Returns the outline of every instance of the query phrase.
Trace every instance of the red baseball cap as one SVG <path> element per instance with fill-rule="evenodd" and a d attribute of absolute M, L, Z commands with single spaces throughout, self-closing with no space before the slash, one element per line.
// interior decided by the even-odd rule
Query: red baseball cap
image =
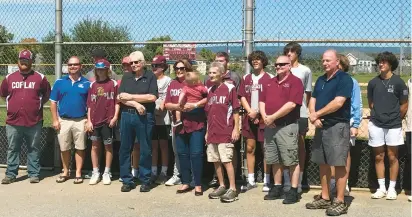
<path fill-rule="evenodd" d="M 153 58 L 152 63 L 153 64 L 166 64 L 166 58 L 164 56 L 160 55 L 157 55 Z"/>
<path fill-rule="evenodd" d="M 109 69 L 110 67 L 110 63 L 105 59 L 101 59 L 95 62 L 95 68 L 98 69 L 102 69 L 106 68 Z"/>
<path fill-rule="evenodd" d="M 21 51 L 20 51 L 19 55 L 19 59 L 26 59 L 31 60 L 33 59 L 33 55 L 31 51 L 26 49 L 25 49 Z"/>
<path fill-rule="evenodd" d="M 125 56 L 127 57 L 123 57 L 122 62 L 122 64 L 130 64 L 130 60 L 129 56 Z"/>

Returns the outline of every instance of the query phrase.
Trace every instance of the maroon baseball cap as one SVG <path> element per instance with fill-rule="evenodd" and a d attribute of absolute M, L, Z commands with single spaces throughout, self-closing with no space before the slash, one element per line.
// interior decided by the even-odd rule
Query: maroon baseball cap
<path fill-rule="evenodd" d="M 99 59 L 101 60 L 97 60 L 95 63 L 95 68 L 98 69 L 103 69 L 105 68 L 109 69 L 110 67 L 110 63 L 105 59 Z"/>
<path fill-rule="evenodd" d="M 19 55 L 19 59 L 26 59 L 31 60 L 33 59 L 33 55 L 31 51 L 26 49 L 25 49 L 21 51 L 20 51 Z"/>
<path fill-rule="evenodd" d="M 153 64 L 166 64 L 166 58 L 164 56 L 160 55 L 157 55 L 153 58 L 152 63 Z"/>

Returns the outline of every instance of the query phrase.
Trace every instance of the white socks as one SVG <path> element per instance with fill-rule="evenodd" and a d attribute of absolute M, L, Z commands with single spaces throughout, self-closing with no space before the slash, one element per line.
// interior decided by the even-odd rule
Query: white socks
<path fill-rule="evenodd" d="M 379 187 L 379 189 L 385 192 L 386 192 L 385 178 L 381 179 L 378 179 Z M 395 182 L 396 184 L 396 181 Z"/>
<path fill-rule="evenodd" d="M 151 168 L 152 172 L 152 175 L 156 175 L 157 177 L 157 166 L 152 166 L 152 170 Z"/>
<path fill-rule="evenodd" d="M 93 168 L 93 173 L 99 173 L 99 168 Z"/>
<path fill-rule="evenodd" d="M 390 181 L 388 190 L 395 190 L 396 182 L 397 181 Z"/>
<path fill-rule="evenodd" d="M 162 166 L 161 169 L 161 173 L 165 175 L 167 174 L 168 167 L 166 166 Z"/>
<path fill-rule="evenodd" d="M 110 168 L 106 167 L 105 168 L 104 173 L 110 173 Z"/>
<path fill-rule="evenodd" d="M 254 173 L 250 173 L 249 175 L 248 173 L 248 180 L 249 184 L 254 185 L 255 183 Z"/>

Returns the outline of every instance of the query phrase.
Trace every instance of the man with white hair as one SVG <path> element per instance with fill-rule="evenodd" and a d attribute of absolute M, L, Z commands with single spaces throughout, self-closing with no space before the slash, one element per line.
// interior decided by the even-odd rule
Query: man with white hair
<path fill-rule="evenodd" d="M 120 172 L 121 179 L 123 180 L 122 192 L 128 192 L 136 187 L 131 172 L 131 159 L 130 161 L 131 151 L 136 137 L 140 144 L 139 178 L 142 183 L 140 188 L 140 192 L 149 192 L 150 188 L 152 157 L 151 137 L 152 139 L 152 130 L 154 123 L 154 118 L 155 102 L 158 96 L 158 92 L 157 79 L 153 73 L 144 70 L 145 61 L 143 53 L 139 51 L 135 51 L 129 55 L 132 73 L 124 74 L 118 92 L 119 92 L 118 99 L 121 103 L 121 144 L 119 152 Z"/>

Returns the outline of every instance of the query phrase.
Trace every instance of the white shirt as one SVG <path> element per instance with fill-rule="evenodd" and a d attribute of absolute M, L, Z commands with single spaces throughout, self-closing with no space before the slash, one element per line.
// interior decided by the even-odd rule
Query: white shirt
<path fill-rule="evenodd" d="M 300 117 L 303 118 L 308 118 L 308 114 L 306 100 L 306 93 L 308 92 L 312 92 L 312 75 L 311 71 L 307 66 L 300 64 L 298 64 L 298 66 L 291 69 L 292 74 L 297 77 L 302 81 L 304 88 L 304 92 L 303 96 L 302 105 L 300 109 Z"/>

